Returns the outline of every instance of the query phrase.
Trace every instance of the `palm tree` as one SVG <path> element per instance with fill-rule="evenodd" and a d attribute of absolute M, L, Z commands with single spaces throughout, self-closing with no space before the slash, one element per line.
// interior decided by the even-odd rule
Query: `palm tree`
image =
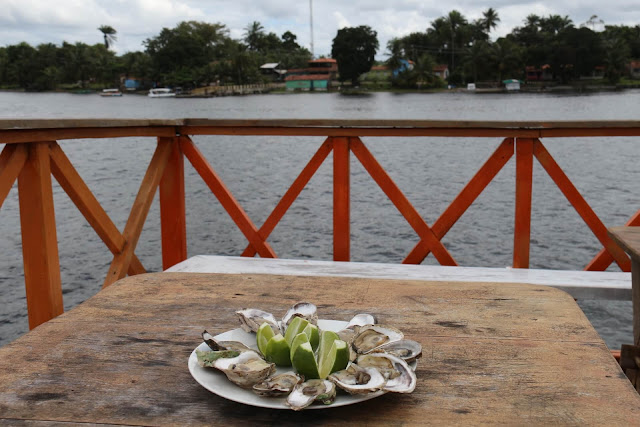
<path fill-rule="evenodd" d="M 103 25 L 98 28 L 99 31 L 103 33 L 104 43 L 106 48 L 109 49 L 114 43 L 117 39 L 116 35 L 117 31 L 112 27 L 107 25 Z"/>
<path fill-rule="evenodd" d="M 254 21 L 245 28 L 244 39 L 248 46 L 249 50 L 258 50 L 260 40 L 264 37 L 264 28 L 258 21 Z"/>
<path fill-rule="evenodd" d="M 411 70 L 412 76 L 415 80 L 419 90 L 423 84 L 430 85 L 434 81 L 435 77 L 433 73 L 433 69 L 435 64 L 433 59 L 429 54 L 424 54 L 419 57 L 415 63 L 412 72 Z"/>
<path fill-rule="evenodd" d="M 461 27 L 467 25 L 468 22 L 460 12 L 456 10 L 451 10 L 445 19 L 445 21 L 448 25 L 451 32 L 451 72 L 453 72 L 455 67 L 455 61 L 454 57 L 455 51 L 455 38 L 457 30 Z"/>
<path fill-rule="evenodd" d="M 488 8 L 487 10 L 483 12 L 483 18 L 480 20 L 488 36 L 491 30 L 495 28 L 500 21 L 500 19 L 496 10 L 492 8 Z"/>

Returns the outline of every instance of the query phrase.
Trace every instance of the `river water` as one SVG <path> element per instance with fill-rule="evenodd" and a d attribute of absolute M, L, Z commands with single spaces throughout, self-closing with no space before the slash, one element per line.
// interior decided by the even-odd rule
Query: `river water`
<path fill-rule="evenodd" d="M 379 93 L 363 96 L 346 96 L 334 93 L 283 94 L 201 99 L 154 99 L 129 94 L 119 98 L 102 98 L 96 95 L 0 93 L 0 118 L 288 118 L 490 120 L 638 120 L 640 91 L 631 91 L 583 95 L 442 93 L 434 94 L 401 94 Z M 363 138 L 365 143 L 425 219 L 431 225 L 501 141 L 494 138 Z M 256 224 L 260 226 L 324 138 L 310 137 L 263 137 L 197 136 L 193 139 Z M 623 225 L 640 206 L 639 138 L 597 138 L 545 139 L 545 145 L 607 226 Z M 61 141 L 61 146 L 116 225 L 122 230 L 155 144 L 154 138 L 126 138 L 122 139 Z M 442 241 L 462 266 L 506 267 L 512 263 L 515 160 L 511 160 Z M 538 163 L 534 163 L 531 268 L 580 270 L 598 251 L 600 245 Z M 417 241 L 415 233 L 352 156 L 352 261 L 400 263 Z M 113 257 L 54 180 L 54 195 L 65 310 L 93 296 L 99 289 Z M 268 239 L 280 258 L 331 260 L 332 256 L 332 163 L 329 157 Z M 0 212 L 0 346 L 28 331 L 24 286 L 17 189 L 14 185 Z M 185 169 L 188 250 L 190 254 L 240 255 L 247 242 L 188 163 Z M 578 301 L 609 347 L 617 349 L 631 338 L 631 302 Z M 157 196 L 135 252 L 149 271 L 161 271 L 161 255 Z M 436 264 L 431 255 L 424 264 Z"/>

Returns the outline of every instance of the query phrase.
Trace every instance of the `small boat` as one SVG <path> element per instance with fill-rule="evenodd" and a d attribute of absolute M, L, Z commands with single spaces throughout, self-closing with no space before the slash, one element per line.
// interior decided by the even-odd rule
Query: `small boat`
<path fill-rule="evenodd" d="M 156 89 L 151 89 L 148 94 L 148 96 L 153 98 L 168 97 L 175 97 L 176 93 L 171 91 L 171 89 L 167 88 L 154 88 Z"/>
<path fill-rule="evenodd" d="M 103 89 L 101 93 L 100 92 L 100 96 L 107 97 L 117 97 L 122 96 L 122 94 L 119 89 Z"/>

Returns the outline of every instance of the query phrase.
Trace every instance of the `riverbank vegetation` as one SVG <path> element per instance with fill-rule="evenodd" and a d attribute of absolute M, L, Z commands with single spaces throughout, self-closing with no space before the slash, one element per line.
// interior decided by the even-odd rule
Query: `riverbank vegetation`
<path fill-rule="evenodd" d="M 640 77 L 640 64 L 635 69 L 631 64 L 640 59 L 640 26 L 607 25 L 595 15 L 587 22 L 575 24 L 568 16 L 527 16 L 522 24 L 503 37 L 492 40 L 491 34 L 500 20 L 496 11 L 489 7 L 480 19 L 470 20 L 456 10 L 425 24 L 425 30 L 389 40 L 384 53 L 387 59 L 374 65 L 373 60 L 379 49 L 376 31 L 368 27 L 342 28 L 334 40 L 332 53 L 337 59 L 342 81 L 374 88 L 419 89 L 471 83 L 497 85 L 504 79 L 519 79 L 541 85 L 566 84 L 589 81 L 595 84 L 638 83 L 632 79 Z M 297 36 L 288 30 L 280 36 L 266 30 L 258 21 L 247 24 L 242 39 L 233 39 L 224 23 L 180 22 L 174 29 L 163 28 L 161 33 L 144 41 L 144 50 L 117 55 L 111 50 L 117 41 L 117 30 L 107 24 L 99 27 L 105 43 L 90 45 L 80 42 L 32 46 L 25 42 L 0 48 L 0 88 L 31 90 L 78 90 L 120 86 L 128 79 L 133 82 L 136 89 L 144 89 L 156 85 L 191 88 L 213 84 L 249 84 L 266 82 L 275 78 L 260 72 L 260 65 L 277 62 L 279 70 L 306 68 L 312 53 L 297 43 Z"/>

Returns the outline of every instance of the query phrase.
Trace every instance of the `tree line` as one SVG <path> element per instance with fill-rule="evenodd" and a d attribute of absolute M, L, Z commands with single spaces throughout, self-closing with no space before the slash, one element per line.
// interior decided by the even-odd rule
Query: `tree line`
<path fill-rule="evenodd" d="M 232 39 L 225 24 L 184 21 L 172 29 L 164 28 L 159 34 L 144 41 L 145 50 L 116 55 L 111 49 L 117 38 L 117 30 L 107 25 L 97 28 L 103 35 L 104 43 L 90 45 L 83 43 L 41 44 L 34 47 L 25 42 L 0 48 L 0 87 L 44 90 L 93 84 L 105 87 L 117 85 L 121 75 L 138 78 L 149 86 L 154 85 L 196 87 L 214 82 L 240 84 L 255 83 L 265 79 L 258 70 L 261 64 L 269 62 L 279 63 L 282 69 L 304 68 L 312 54 L 297 43 L 297 36 L 288 30 L 280 36 L 266 31 L 258 21 L 246 25 L 242 40 Z M 425 30 L 390 40 L 386 47 L 386 64 L 392 70 L 400 69 L 405 61 L 412 61 L 412 67 L 394 75 L 392 83 L 403 88 L 438 84 L 432 70 L 436 64 L 446 64 L 450 72 L 449 83 L 458 84 L 470 82 L 499 81 L 505 78 L 524 78 L 526 67 L 547 68 L 556 80 L 566 83 L 583 76 L 593 75 L 597 69 L 604 69 L 605 77 L 614 83 L 622 77 L 631 58 L 640 58 L 640 26 L 606 25 L 594 14 L 587 22 L 576 25 L 568 16 L 552 15 L 544 17 L 532 14 L 505 36 L 492 41 L 490 35 L 500 21 L 497 11 L 490 7 L 483 13 L 482 18 L 471 21 L 455 10 L 432 21 Z M 368 26 L 340 29 L 333 41 L 332 56 L 337 60 L 341 80 L 357 84 L 360 76 L 370 70 L 379 49 L 377 33 Z"/>
<path fill-rule="evenodd" d="M 525 78 L 525 68 L 549 69 L 553 79 L 565 83 L 586 76 L 592 76 L 599 69 L 604 69 L 604 77 L 614 84 L 625 74 L 627 65 L 631 58 L 640 58 L 640 26 L 607 25 L 594 14 L 586 23 L 576 25 L 568 16 L 552 15 L 544 17 L 533 14 L 528 15 L 521 26 L 516 27 L 507 35 L 491 42 L 490 35 L 500 21 L 498 14 L 492 7 L 483 12 L 482 18 L 470 22 L 456 9 L 434 20 L 426 30 L 390 40 L 387 46 L 390 66 L 395 68 L 402 59 L 413 60 L 416 69 L 428 69 L 436 63 L 448 65 L 450 73 L 449 83 L 456 84 L 483 81 L 500 81 L 505 78 Z M 399 78 L 398 84 L 413 85 L 411 72 Z M 602 31 L 596 31 L 600 27 L 604 27 Z"/>
<path fill-rule="evenodd" d="M 186 21 L 179 23 L 174 29 L 163 28 L 160 34 L 144 41 L 145 51 L 129 52 L 118 56 L 111 49 L 117 38 L 117 32 L 111 25 L 98 27 L 104 38 L 104 43 L 90 45 L 80 42 L 73 44 L 65 42 L 60 46 L 50 43 L 43 44 L 33 47 L 25 42 L 0 48 L 0 87 L 39 91 L 60 88 L 95 86 L 107 87 L 118 86 L 122 75 L 142 80 L 146 87 L 157 85 L 169 86 L 196 87 L 214 82 L 240 84 L 260 82 L 263 78 L 259 71 L 260 65 L 269 62 L 279 62 L 283 68 L 305 67 L 312 54 L 297 43 L 297 36 L 288 30 L 280 36 L 272 32 L 267 32 L 259 22 L 250 23 L 245 29 L 244 37 L 240 40 L 232 39 L 225 24 Z"/>

